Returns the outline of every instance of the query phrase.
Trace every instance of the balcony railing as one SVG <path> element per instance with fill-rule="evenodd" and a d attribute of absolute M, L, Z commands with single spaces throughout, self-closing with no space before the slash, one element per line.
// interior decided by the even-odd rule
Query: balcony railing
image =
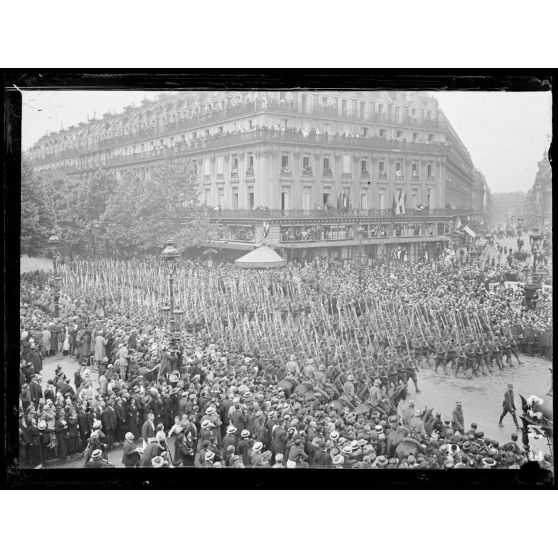
<path fill-rule="evenodd" d="M 342 210 L 331 208 L 329 209 L 314 209 L 304 210 L 300 209 L 282 210 L 261 209 L 245 210 L 208 210 L 209 217 L 215 219 L 268 219 L 287 218 L 291 219 L 296 218 L 329 218 L 380 217 L 391 217 L 403 219 L 410 217 L 453 217 L 459 215 L 466 215 L 476 213 L 471 209 L 454 209 L 446 208 L 417 210 L 411 209 L 407 209 L 405 214 L 395 216 L 392 208 L 382 209 L 360 209 Z"/>
<path fill-rule="evenodd" d="M 341 118 L 366 123 L 372 123 L 422 127 L 435 130 L 445 130 L 445 125 L 443 121 L 425 118 L 401 117 L 397 121 L 386 113 L 364 113 L 360 112 L 340 114 L 337 107 L 323 106 L 318 104 L 311 107 L 304 107 L 297 103 L 272 100 L 265 102 L 259 100 L 252 102 L 248 102 L 237 106 L 233 106 L 203 114 L 195 114 L 175 120 L 170 119 L 162 124 L 152 125 L 145 127 L 138 125 L 135 131 L 125 134 L 97 140 L 92 145 L 68 149 L 56 154 L 48 154 L 41 158 L 35 158 L 36 164 L 43 164 L 57 160 L 78 157 L 88 152 L 109 149 L 127 144 L 156 138 L 163 135 L 185 132 L 203 125 L 208 125 L 220 122 L 231 118 L 244 116 L 263 111 L 278 112 L 282 113 L 321 116 L 328 118 Z"/>
<path fill-rule="evenodd" d="M 332 177 L 332 169 L 330 168 L 324 168 L 322 173 L 324 177 Z"/>
<path fill-rule="evenodd" d="M 305 176 L 313 176 L 313 172 L 311 168 L 304 168 L 302 171 L 302 175 Z"/>
<path fill-rule="evenodd" d="M 300 131 L 263 128 L 256 130 L 212 136 L 188 143 L 181 142 L 171 147 L 164 147 L 128 155 L 107 158 L 105 166 L 109 167 L 190 154 L 215 149 L 221 149 L 233 146 L 237 147 L 264 142 L 277 142 L 289 144 L 308 146 L 325 146 L 345 148 L 398 150 L 405 152 L 424 152 L 442 154 L 449 153 L 451 145 L 443 144 L 433 144 L 406 142 L 401 142 L 374 137 L 357 137 L 338 135 L 312 133 L 305 135 Z M 82 162 L 77 165 L 78 170 L 88 169 L 88 165 Z M 324 176 L 331 176 L 331 169 L 324 169 Z"/>

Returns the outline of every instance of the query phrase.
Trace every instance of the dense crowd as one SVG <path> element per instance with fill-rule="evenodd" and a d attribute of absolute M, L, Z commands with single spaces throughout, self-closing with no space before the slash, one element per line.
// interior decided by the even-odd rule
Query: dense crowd
<path fill-rule="evenodd" d="M 110 467 L 110 455 L 116 445 L 122 446 L 122 464 L 128 467 L 195 466 L 207 467 L 464 468 L 518 468 L 529 456 L 527 445 L 519 445 L 516 433 L 506 445 L 487 438 L 474 424 L 468 428 L 459 401 L 451 417 L 443 417 L 433 409 L 418 409 L 410 398 L 409 380 L 419 392 L 417 370 L 422 361 L 468 376 L 491 373 L 494 367 L 512 366 L 512 357 L 552 350 L 541 341 L 552 329 L 550 296 L 532 309 L 526 309 L 521 292 L 492 282 L 490 275 L 499 270 L 456 259 L 426 264 L 392 264 L 366 268 L 322 262 L 275 271 L 258 272 L 226 266 L 210 269 L 188 262 L 176 275 L 177 302 L 190 313 L 182 322 L 178 348 L 171 343 L 168 322 L 156 310 L 166 299 L 165 283 L 155 264 L 130 265 L 101 262 L 79 262 L 64 266 L 59 319 L 55 317 L 46 273 L 38 272 L 21 276 L 20 464 L 34 467 L 53 459 L 83 458 L 84 467 Z M 45 384 L 41 376 L 43 358 L 56 352 L 76 358 L 75 370 L 58 368 L 54 378 Z M 542 464 L 551 468 L 552 458 L 546 455 Z"/>

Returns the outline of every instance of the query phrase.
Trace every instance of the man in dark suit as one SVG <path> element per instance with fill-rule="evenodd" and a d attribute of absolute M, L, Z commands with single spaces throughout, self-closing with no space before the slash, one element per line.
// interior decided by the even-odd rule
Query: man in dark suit
<path fill-rule="evenodd" d="M 277 453 L 283 454 L 285 453 L 287 441 L 287 433 L 285 429 L 285 423 L 284 419 L 280 419 L 274 429 L 272 433 L 272 453 L 274 458 Z"/>
<path fill-rule="evenodd" d="M 140 455 L 137 450 L 136 445 L 134 441 L 134 437 L 132 433 L 128 432 L 125 436 L 125 440 L 123 446 L 123 453 L 122 462 L 125 467 L 135 467 L 139 465 L 140 459 Z"/>
<path fill-rule="evenodd" d="M 328 469 L 333 467 L 332 458 L 326 450 L 326 443 L 324 439 L 319 439 L 317 449 L 313 452 L 312 461 L 312 465 L 319 468 L 324 468 Z"/>
<path fill-rule="evenodd" d="M 464 417 L 461 402 L 458 401 L 454 410 L 452 414 L 452 429 L 455 431 L 459 431 L 463 436 L 464 432 Z"/>
<path fill-rule="evenodd" d="M 43 392 L 39 382 L 39 376 L 34 375 L 32 380 L 29 385 L 29 393 L 32 401 L 36 409 L 38 408 L 40 399 L 44 398 L 43 397 Z"/>
<path fill-rule="evenodd" d="M 142 437 L 144 445 L 143 444 L 144 451 L 147 446 L 149 442 L 149 439 L 154 438 L 156 432 L 154 422 L 155 417 L 153 412 L 149 412 L 147 418 L 142 427 Z"/>
<path fill-rule="evenodd" d="M 114 409 L 114 401 L 112 398 L 108 400 L 107 405 L 103 411 L 101 417 L 104 432 L 106 436 L 106 440 L 109 451 L 113 445 L 117 427 L 117 420 L 116 413 Z"/>
<path fill-rule="evenodd" d="M 116 415 L 117 422 L 116 435 L 116 440 L 121 443 L 124 439 L 126 431 L 126 411 L 122 401 L 122 397 L 117 397 L 115 403 L 114 408 Z"/>
<path fill-rule="evenodd" d="M 503 407 L 503 411 L 500 417 L 499 424 L 500 427 L 503 427 L 502 421 L 506 414 L 509 413 L 511 414 L 517 429 L 520 430 L 516 414 L 516 409 L 514 399 L 513 385 L 508 383 L 508 388 L 504 394 L 504 400 L 502 404 Z"/>

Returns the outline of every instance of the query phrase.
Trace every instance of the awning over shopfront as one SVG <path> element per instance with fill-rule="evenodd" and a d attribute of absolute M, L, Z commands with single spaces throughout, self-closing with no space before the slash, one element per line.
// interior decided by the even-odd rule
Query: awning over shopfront
<path fill-rule="evenodd" d="M 232 241 L 210 241 L 200 244 L 204 247 L 217 249 L 215 250 L 219 251 L 224 249 L 229 250 L 249 251 L 253 250 L 259 246 L 259 244 L 247 242 L 237 241 Z"/>
<path fill-rule="evenodd" d="M 287 262 L 269 246 L 263 245 L 256 249 L 235 260 L 235 265 L 242 268 L 265 268 L 280 267 L 286 265 Z"/>

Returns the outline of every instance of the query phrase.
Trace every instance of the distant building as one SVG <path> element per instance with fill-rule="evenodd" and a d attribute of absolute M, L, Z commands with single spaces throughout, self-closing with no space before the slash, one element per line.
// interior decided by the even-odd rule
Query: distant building
<path fill-rule="evenodd" d="M 519 219 L 524 218 L 526 200 L 527 196 L 525 192 L 509 192 L 507 193 L 496 193 L 492 194 L 492 204 L 491 221 L 494 226 L 500 226 L 509 225 L 513 227 L 517 225 Z"/>
<path fill-rule="evenodd" d="M 474 168 L 473 173 L 474 181 L 473 179 L 472 198 L 472 208 L 477 212 L 482 213 L 486 213 L 490 200 L 490 191 L 485 177 L 481 172 Z"/>
<path fill-rule="evenodd" d="M 552 226 L 552 171 L 546 150 L 541 160 L 538 164 L 538 171 L 533 185 L 527 195 L 525 206 L 525 222 L 529 228 L 537 228 L 542 232 L 551 232 Z"/>
<path fill-rule="evenodd" d="M 109 114 L 42 138 L 27 152 L 38 171 L 55 170 L 83 178 L 100 167 L 119 175 L 132 174 L 140 179 L 147 178 L 154 164 L 171 157 L 187 159 L 197 171 L 200 184 L 200 202 L 219 211 L 214 218 L 227 226 L 232 240 L 243 236 L 242 230 L 250 229 L 251 243 L 259 240 L 255 232 L 268 217 L 268 242 L 289 243 L 289 250 L 308 255 L 310 246 L 321 249 L 309 252 L 316 255 L 334 252 L 340 257 L 349 257 L 355 253 L 378 255 L 375 246 L 388 243 L 409 245 L 408 257 L 415 257 L 431 243 L 444 244 L 453 216 L 485 212 L 486 204 L 475 179 L 471 156 L 431 95 L 413 92 L 357 91 L 216 91 L 162 95 L 158 101 L 144 101 L 140 107 L 127 107 L 121 115 Z M 382 228 L 383 241 L 370 239 L 371 231 Z M 426 236 L 421 242 L 415 236 Z"/>

